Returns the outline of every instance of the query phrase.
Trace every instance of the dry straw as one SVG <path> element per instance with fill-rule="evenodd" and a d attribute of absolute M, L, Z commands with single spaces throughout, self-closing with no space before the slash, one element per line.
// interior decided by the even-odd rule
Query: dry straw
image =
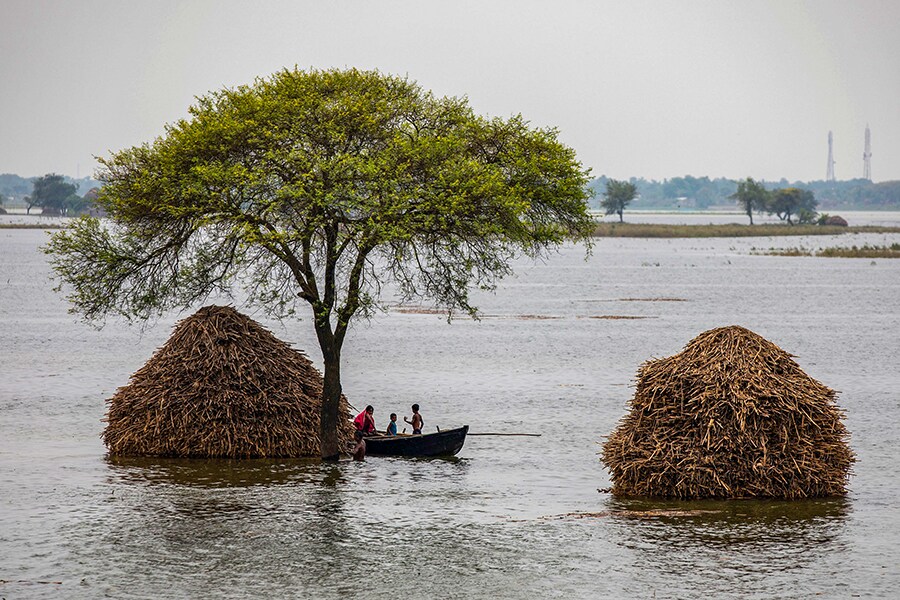
<path fill-rule="evenodd" d="M 693 339 L 678 355 L 646 362 L 639 368 L 637 386 L 627 414 L 603 446 L 602 459 L 611 473 L 613 495 L 688 498 L 738 498 L 761 497 L 792 499 L 844 495 L 854 456 L 847 442 L 849 435 L 842 422 L 843 413 L 835 404 L 836 392 L 805 374 L 787 352 L 744 327 L 732 326 L 710 330 Z"/>
<path fill-rule="evenodd" d="M 303 353 L 290 347 L 259 324 L 230 307 L 208 306 L 178 323 L 171 337 L 131 379 L 129 384 L 119 389 L 109 401 L 106 429 L 102 437 L 113 456 L 213 457 L 242 458 L 271 457 L 308 457 L 320 455 L 319 431 L 322 381 L 320 373 Z M 341 414 L 346 425 L 339 432 L 344 447 L 352 438 L 352 426 L 346 399 L 342 397 Z"/>

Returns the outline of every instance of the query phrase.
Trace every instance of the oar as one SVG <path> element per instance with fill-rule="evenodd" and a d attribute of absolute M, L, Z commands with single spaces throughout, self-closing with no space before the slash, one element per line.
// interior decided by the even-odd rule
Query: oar
<path fill-rule="evenodd" d="M 542 435 L 538 433 L 512 433 L 490 432 L 485 432 L 483 433 L 468 433 L 467 436 L 520 436 L 539 437 Z"/>

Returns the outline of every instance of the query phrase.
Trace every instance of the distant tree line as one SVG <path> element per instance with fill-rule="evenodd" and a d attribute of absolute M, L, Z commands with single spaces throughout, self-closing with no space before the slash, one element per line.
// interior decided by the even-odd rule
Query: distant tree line
<path fill-rule="evenodd" d="M 741 181 L 724 178 L 695 177 L 687 175 L 659 181 L 633 177 L 622 182 L 633 185 L 635 194 L 621 206 L 622 210 L 633 200 L 639 199 L 640 209 L 708 209 L 712 207 L 732 206 Z M 875 183 L 862 179 L 831 182 L 821 180 L 806 182 L 782 180 L 776 182 L 758 181 L 768 191 L 790 188 L 812 192 L 818 207 L 826 210 L 853 209 L 900 210 L 900 180 Z M 40 192 L 35 202 L 34 193 L 36 182 L 51 177 L 62 177 L 63 183 L 75 186 L 75 191 L 65 196 L 77 195 L 90 201 L 91 190 L 101 187 L 101 183 L 89 177 L 78 179 L 53 174 L 28 178 L 9 173 L 0 175 L 0 206 L 12 203 L 26 204 L 29 211 L 39 203 L 46 192 Z M 55 199 L 47 207 L 62 214 L 77 214 L 88 207 L 71 197 L 68 203 L 59 201 L 56 194 L 63 188 L 49 186 L 57 191 L 50 195 Z M 593 208 L 608 210 L 606 190 L 610 178 L 601 176 L 588 183 L 594 193 Z M 620 214 L 617 209 L 607 214 Z M 791 212 L 791 220 L 799 214 Z M 39 186 L 46 186 L 46 181 Z"/>
<path fill-rule="evenodd" d="M 14 202 L 26 205 L 26 213 L 30 214 L 33 208 L 40 208 L 43 215 L 75 216 L 91 212 L 100 185 L 90 187 L 83 194 L 79 194 L 79 184 L 94 182 L 89 178 L 77 180 L 53 173 L 42 176 L 28 179 L 9 174 L 0 175 L 0 205 Z"/>
<path fill-rule="evenodd" d="M 737 192 L 740 181 L 723 178 L 695 177 L 687 175 L 659 181 L 633 177 L 626 181 L 635 185 L 641 208 L 652 209 L 707 209 L 712 207 L 731 206 L 734 202 L 732 196 Z M 900 210 L 900 180 L 875 183 L 862 179 L 832 182 L 824 181 L 800 182 L 783 179 L 776 182 L 759 181 L 766 190 L 793 188 L 812 192 L 822 209 L 871 209 Z M 609 178 L 602 176 L 593 180 L 589 185 L 595 192 L 594 208 L 602 209 L 601 203 Z"/>
<path fill-rule="evenodd" d="M 864 179 L 856 179 L 848 181 L 834 182 L 817 181 L 806 184 L 803 188 L 814 192 L 819 200 L 822 207 L 829 209 L 842 209 L 860 208 L 894 210 L 900 210 L 900 181 L 884 181 L 876 184 Z"/>
<path fill-rule="evenodd" d="M 35 178 L 26 178 L 13 174 L 0 174 L 0 195 L 4 196 L 7 202 L 21 199 L 30 194 L 33 187 L 33 182 Z"/>
<path fill-rule="evenodd" d="M 736 191 L 727 198 L 737 203 L 748 216 L 752 226 L 754 213 L 766 213 L 776 216 L 793 226 L 795 218 L 798 223 L 813 223 L 819 218 L 816 208 L 818 203 L 812 191 L 794 187 L 778 188 L 774 190 L 767 190 L 763 184 L 749 178 L 737 183 Z M 626 207 L 639 196 L 636 183 L 622 180 L 607 179 L 599 206 L 609 215 L 618 214 L 620 223 L 624 221 L 623 213 Z"/>

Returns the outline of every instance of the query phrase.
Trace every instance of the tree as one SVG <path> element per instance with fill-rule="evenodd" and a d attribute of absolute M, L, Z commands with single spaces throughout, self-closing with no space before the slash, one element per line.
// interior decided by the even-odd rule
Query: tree
<path fill-rule="evenodd" d="M 753 225 L 753 210 L 758 212 L 766 209 L 769 201 L 769 193 L 762 184 L 755 181 L 749 177 L 746 180 L 739 182 L 735 193 L 729 196 L 730 199 L 736 200 L 750 219 L 750 225 Z"/>
<path fill-rule="evenodd" d="M 606 183 L 606 191 L 601 202 L 601 207 L 606 210 L 605 215 L 618 214 L 621 222 L 623 222 L 623 212 L 629 203 L 637 197 L 637 188 L 635 184 L 630 182 L 610 179 Z"/>
<path fill-rule="evenodd" d="M 380 308 L 379 291 L 384 283 L 395 282 L 403 299 L 428 298 L 449 311 L 478 312 L 468 299 L 470 285 L 490 289 L 511 270 L 510 260 L 518 255 L 539 256 L 569 239 L 588 240 L 593 225 L 586 206 L 588 174 L 571 149 L 558 142 L 556 130 L 533 129 L 520 117 L 487 119 L 475 115 L 464 98 L 436 98 L 408 79 L 357 70 L 300 71 L 295 69 L 199 98 L 188 119 L 175 123 L 155 142 L 121 151 L 101 161 L 102 188 L 96 202 L 109 215 L 106 223 L 84 216 L 74 226 L 53 236 L 45 248 L 61 287 L 66 286 L 73 311 L 92 321 L 115 315 L 142 321 L 173 308 L 188 308 L 215 293 L 245 292 L 247 304 L 261 307 L 269 316 L 286 319 L 307 305 L 324 361 L 324 383 L 320 433 L 323 459 L 337 457 L 341 350 L 350 321 Z"/>
<path fill-rule="evenodd" d="M 83 214 L 88 210 L 90 203 L 87 196 L 83 197 L 73 193 L 64 200 L 64 212 L 66 215 L 75 216 Z"/>
<path fill-rule="evenodd" d="M 29 214 L 31 207 L 36 205 L 42 207 L 43 211 L 51 213 L 64 213 L 66 208 L 66 201 L 75 193 L 77 188 L 74 184 L 66 183 L 63 176 L 51 173 L 39 178 L 34 181 L 32 194 L 27 199 Z"/>
<path fill-rule="evenodd" d="M 803 214 L 814 220 L 815 211 L 817 204 L 813 192 L 793 187 L 775 189 L 771 194 L 769 202 L 766 209 L 769 214 L 775 214 L 782 220 L 786 220 L 789 224 L 793 226 L 792 215 L 801 214 L 801 211 L 808 211 Z"/>

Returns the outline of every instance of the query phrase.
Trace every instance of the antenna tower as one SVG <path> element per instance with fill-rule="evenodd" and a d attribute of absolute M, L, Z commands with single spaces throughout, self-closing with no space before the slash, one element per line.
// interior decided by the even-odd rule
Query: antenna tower
<path fill-rule="evenodd" d="M 865 141 L 863 158 L 864 164 L 864 171 L 863 178 L 867 180 L 871 181 L 871 138 L 868 123 L 865 130 Z"/>
<path fill-rule="evenodd" d="M 826 180 L 831 182 L 835 182 L 835 177 L 834 166 L 835 162 L 833 158 L 833 136 L 831 131 L 829 131 L 828 136 L 828 158 Z"/>

